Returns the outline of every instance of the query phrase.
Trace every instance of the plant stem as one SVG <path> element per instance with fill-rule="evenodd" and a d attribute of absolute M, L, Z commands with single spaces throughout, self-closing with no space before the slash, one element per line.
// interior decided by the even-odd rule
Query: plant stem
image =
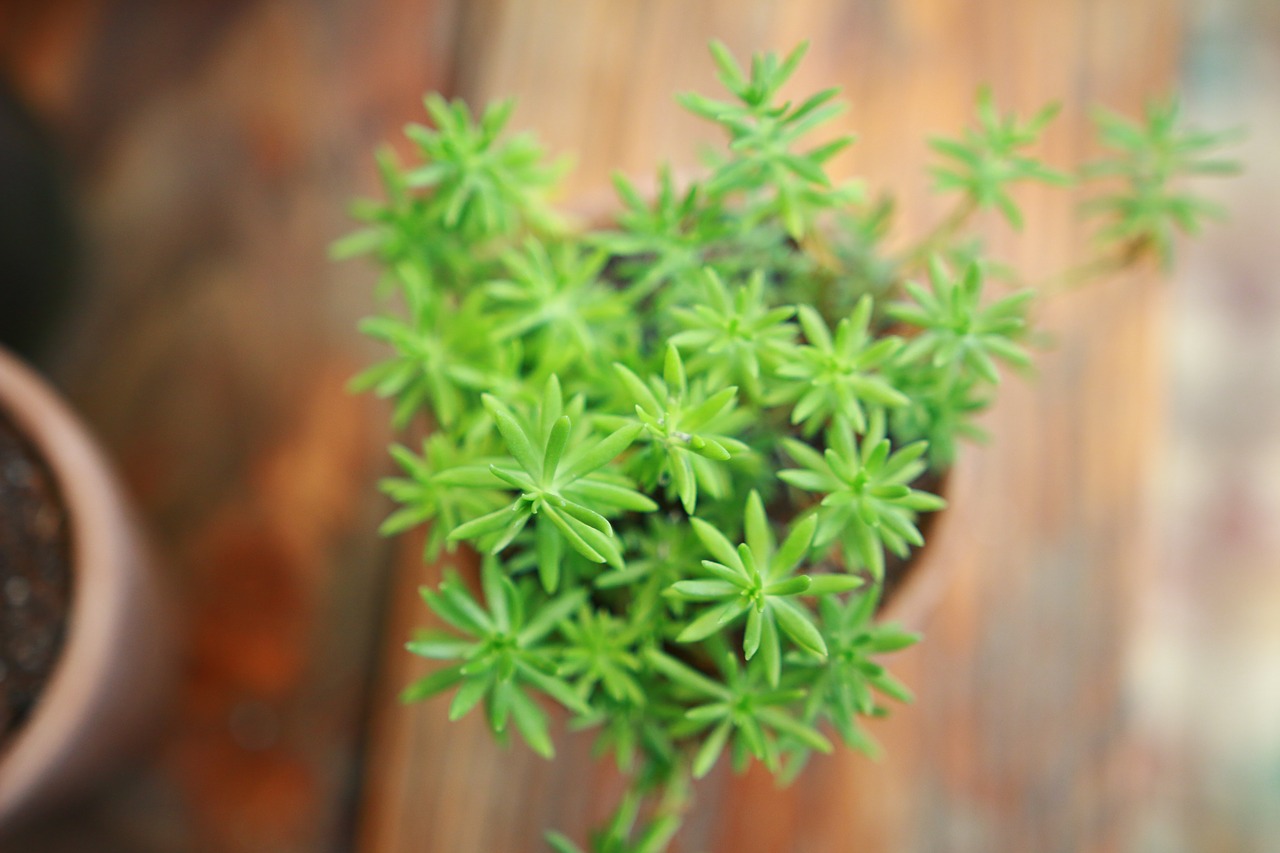
<path fill-rule="evenodd" d="M 692 785 L 688 758 L 684 756 L 661 782 L 654 784 L 652 780 L 642 781 L 644 774 L 640 773 L 631 776 L 622 798 L 613 816 L 601 831 L 600 837 L 606 850 L 626 850 L 639 849 L 654 853 L 665 850 L 683 822 L 684 815 L 692 804 Z M 657 801 L 652 808 L 647 827 L 639 838 L 633 837 L 646 797 L 656 796 Z M 641 844 L 637 849 L 632 844 Z"/>
<path fill-rule="evenodd" d="M 673 773 L 669 783 L 663 787 L 662 794 L 657 807 L 657 815 L 662 816 L 668 816 L 682 819 L 684 813 L 692 803 L 692 787 L 690 773 L 683 764 Z"/>
<path fill-rule="evenodd" d="M 1084 262 L 1067 268 L 1032 285 L 1032 289 L 1044 296 L 1049 297 L 1068 292 L 1097 278 L 1138 266 L 1148 255 L 1149 243 L 1141 239 L 1135 239 L 1121 245 L 1111 252 L 1095 256 Z"/>

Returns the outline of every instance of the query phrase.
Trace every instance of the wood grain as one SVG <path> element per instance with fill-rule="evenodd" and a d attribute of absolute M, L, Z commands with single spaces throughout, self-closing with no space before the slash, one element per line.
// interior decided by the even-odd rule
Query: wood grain
<path fill-rule="evenodd" d="M 1178 19 L 1161 0 L 970 0 L 703 0 L 366 0 L 155 3 L 141 0 L 0 3 L 0 65 L 54 129 L 80 188 L 86 246 L 83 294 L 51 370 L 107 446 L 138 498 L 190 616 L 186 686 L 156 756 L 68 819 L 34 830 L 23 851 L 314 851 L 352 849 L 352 809 L 359 795 L 361 850 L 502 853 L 540 849 L 541 830 L 554 825 L 580 838 L 611 809 L 616 779 L 589 758 L 587 738 L 562 737 L 556 763 L 493 747 L 477 720 L 448 725 L 441 702 L 403 708 L 393 698 L 419 666 L 400 646 L 426 614 L 412 590 L 431 575 L 412 540 L 399 544 L 390 596 L 385 594 L 374 480 L 384 470 L 385 412 L 342 391 L 343 380 L 372 356 L 352 333 L 375 273 L 367 267 L 329 265 L 324 247 L 348 227 L 343 212 L 351 195 L 375 191 L 370 149 L 419 116 L 419 94 L 434 87 L 478 102 L 507 94 L 521 99 L 515 122 L 577 158 L 567 203 L 598 196 L 615 168 L 643 178 L 662 160 L 690 170 L 709 130 L 675 108 L 673 92 L 716 87 L 704 43 L 715 35 L 740 54 L 813 40 L 795 91 L 840 84 L 853 105 L 840 124 L 861 137 L 837 168 L 900 194 L 904 227 L 918 231 L 943 214 L 923 172 L 928 134 L 955 131 L 967 118 L 976 86 L 989 81 L 1002 105 L 1026 111 L 1054 98 L 1067 105 L 1045 155 L 1066 166 L 1089 156 L 1084 107 L 1096 101 L 1127 110 L 1169 85 L 1178 40 Z M 817 763 L 795 787 L 779 793 L 761 773 L 708 779 L 680 848 L 686 851 L 1100 851 L 1124 848 L 1137 784 L 1120 686 L 1130 611 L 1145 555 L 1142 483 L 1160 402 L 1153 358 L 1162 305 L 1158 284 L 1138 277 L 1071 294 L 1042 308 L 1054 340 L 1033 383 L 1012 378 L 990 419 L 993 447 L 970 449 L 956 487 L 952 580 L 928 627 L 928 642 L 895 661 L 919 701 L 875 729 L 888 755 L 879 765 L 845 752 Z M 1032 228 L 1018 240 L 992 222 L 989 234 L 1001 251 L 1036 274 L 1067 265 L 1082 244 L 1069 201 L 1027 192 Z"/>
<path fill-rule="evenodd" d="M 388 553 L 374 531 L 385 509 L 374 484 L 386 467 L 387 413 L 344 390 L 345 383 L 372 355 L 353 329 L 371 304 L 372 269 L 329 263 L 326 246 L 353 225 L 345 214 L 351 197 L 376 191 L 372 149 L 421 114 L 421 92 L 447 83 L 453 24 L 448 3 L 412 1 L 151 3 L 144 0 L 79 0 L 65 4 L 14 3 L 0 6 L 2 65 L 52 128 L 76 178 L 85 240 L 81 294 L 50 369 L 113 456 L 142 508 L 186 614 L 188 645 L 182 691 L 152 762 L 120 778 L 102 797 L 18 843 L 22 850 L 308 851 L 349 848 L 371 653 L 377 638 Z"/>
<path fill-rule="evenodd" d="M 927 642 L 893 661 L 919 700 L 874 729 L 887 750 L 880 764 L 845 752 L 814 764 L 794 787 L 779 791 L 758 767 L 739 780 L 718 773 L 704 783 L 678 849 L 743 852 L 1119 850 L 1127 839 L 1126 806 L 1136 794 L 1121 686 L 1130 610 L 1145 557 L 1142 484 L 1159 406 L 1154 337 L 1161 311 L 1159 286 L 1140 276 L 1067 295 L 1040 308 L 1054 339 L 1033 383 L 1011 378 L 989 419 L 992 447 L 968 449 L 966 477 L 951 503 L 966 533 L 949 554 L 954 579 L 927 629 Z M 793 88 L 799 93 L 837 82 L 853 103 L 840 128 L 858 131 L 860 142 L 839 167 L 901 194 L 905 227 L 919 230 L 942 214 L 942 204 L 927 194 L 925 137 L 962 126 L 979 83 L 990 83 L 1001 104 L 1027 112 L 1053 99 L 1066 105 L 1045 156 L 1068 167 L 1091 155 L 1085 108 L 1096 100 L 1128 110 L 1167 85 L 1175 53 L 1177 25 L 1160 3 L 896 3 L 575 3 L 570 2 L 479 2 L 467 6 L 457 92 L 475 104 L 502 94 L 519 98 L 515 122 L 576 156 L 573 193 L 592 195 L 615 169 L 645 176 L 661 160 L 692 169 L 708 129 L 677 111 L 671 92 L 715 87 L 704 42 L 718 36 L 737 52 L 814 42 Z M 428 616 L 410 591 L 435 576 L 409 545 L 400 572 L 398 607 L 391 618 L 363 812 L 362 851 L 535 851 L 542 828 L 557 827 L 580 839 L 608 811 L 616 791 L 578 738 L 562 738 L 556 762 L 547 765 L 520 748 L 501 752 L 476 720 L 448 724 L 443 703 L 399 708 L 391 699 L 421 668 L 394 647 Z M 992 222 L 988 233 L 998 249 L 1036 276 L 1068 265 L 1083 243 L 1069 200 L 1030 191 L 1024 196 L 1032 228 L 1018 239 Z"/>

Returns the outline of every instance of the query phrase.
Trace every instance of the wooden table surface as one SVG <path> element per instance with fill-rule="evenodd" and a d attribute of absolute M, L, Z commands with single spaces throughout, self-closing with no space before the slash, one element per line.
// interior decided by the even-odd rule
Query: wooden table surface
<path fill-rule="evenodd" d="M 412 590 L 425 576 L 410 545 L 381 543 L 372 532 L 386 508 L 374 485 L 385 470 L 386 410 L 343 391 L 344 380 L 373 356 L 353 327 L 371 303 L 372 268 L 328 263 L 324 247 L 347 229 L 346 200 L 375 190 L 370 150 L 420 114 L 420 93 L 435 88 L 473 100 L 517 95 L 516 124 L 537 130 L 552 150 L 577 152 L 572 197 L 597 195 L 613 169 L 646 176 L 661 159 L 689 168 L 707 129 L 677 111 L 671 93 L 714 86 L 705 41 L 715 35 L 740 52 L 813 40 L 796 91 L 838 83 L 853 106 L 841 121 L 861 138 L 839 168 L 901 193 L 904 225 L 923 229 L 943 212 L 927 192 L 925 137 L 956 130 L 968 119 L 976 86 L 988 81 L 1003 106 L 1028 111 L 1052 99 L 1066 105 L 1045 156 L 1067 166 L 1091 155 L 1086 107 L 1097 102 L 1128 111 L 1171 85 L 1180 34 L 1170 3 L 1148 0 L 801 2 L 721 0 L 596 3 L 565 0 L 288 0 L 152 4 L 137 0 L 73 0 L 0 5 L 0 57 L 61 144 L 79 189 L 84 241 L 83 292 L 47 367 L 116 458 L 150 525 L 188 619 L 187 666 L 175 710 L 151 757 L 74 815 L 33 831 L 29 851 L 435 851 L 499 853 L 538 849 L 536 830 L 552 824 L 580 837 L 595 805 L 571 795 L 597 780 L 575 743 L 551 766 L 519 749 L 502 754 L 474 724 L 445 725 L 442 703 L 402 709 L 392 698 L 418 667 L 399 647 L 425 614 Z M 1125 848 L 1132 832 L 1130 807 L 1148 776 L 1133 744 L 1121 687 L 1135 595 L 1144 582 L 1150 525 L 1143 496 L 1162 404 L 1158 366 L 1163 291 L 1153 279 L 1132 277 L 1063 296 L 1042 307 L 1052 338 L 1034 382 L 1010 379 L 988 420 L 993 446 L 968 449 L 954 510 L 964 523 L 951 583 L 927 627 L 927 641 L 894 662 L 919 701 L 876 729 L 889 754 L 878 764 L 844 753 L 819 763 L 794 788 L 779 792 L 761 775 L 706 786 L 682 851 L 1099 851 Z M 998 249 L 1034 274 L 1060 269 L 1078 255 L 1086 237 L 1072 223 L 1072 200 L 1026 192 L 1030 229 L 1016 238 L 991 222 Z"/>

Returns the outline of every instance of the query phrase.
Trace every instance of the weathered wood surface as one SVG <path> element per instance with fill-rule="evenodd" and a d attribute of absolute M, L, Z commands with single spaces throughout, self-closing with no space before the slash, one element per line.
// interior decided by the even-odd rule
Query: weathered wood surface
<path fill-rule="evenodd" d="M 477 721 L 446 724 L 444 703 L 402 709 L 392 698 L 417 670 L 400 643 L 427 615 L 412 591 L 425 575 L 412 542 L 400 545 L 392 594 L 383 598 L 373 481 L 384 466 L 382 412 L 342 392 L 343 381 L 368 355 L 351 330 L 367 304 L 368 267 L 328 265 L 323 250 L 344 228 L 347 197 L 375 191 L 368 151 L 417 116 L 420 91 L 438 87 L 472 99 L 518 95 L 517 124 L 537 129 L 553 150 L 578 152 L 573 195 L 596 195 L 614 168 L 645 176 L 662 158 L 688 168 L 708 130 L 676 109 L 670 93 L 715 86 L 704 42 L 717 35 L 738 52 L 814 40 L 796 90 L 840 83 L 853 106 L 845 120 L 861 140 L 839 166 L 901 191 L 908 225 L 927 226 L 943 209 L 927 196 L 924 137 L 962 125 L 979 82 L 990 82 L 1002 104 L 1026 110 L 1056 97 L 1068 104 L 1047 156 L 1066 165 L 1088 154 L 1082 105 L 1098 100 L 1123 109 L 1168 86 L 1178 32 L 1168 3 L 1070 0 L 943 2 L 656 2 L 373 0 L 157 4 L 131 0 L 0 5 L 0 55 L 60 135 L 84 193 L 87 289 L 52 370 L 119 462 L 153 529 L 189 617 L 188 668 L 175 714 L 154 758 L 72 819 L 38 832 L 24 850 L 349 850 L 358 788 L 360 850 L 502 853 L 537 849 L 541 830 L 552 825 L 579 836 L 608 810 L 608 773 L 588 763 L 586 740 L 565 740 L 556 764 L 493 747 Z M 763 775 L 705 785 L 682 849 L 690 851 L 1108 850 L 1123 847 L 1136 790 L 1120 687 L 1132 589 L 1143 554 L 1142 482 L 1159 402 L 1151 362 L 1161 306 L 1153 282 L 1133 279 L 1074 293 L 1044 308 L 1056 340 L 1033 384 L 1012 380 L 992 417 L 993 448 L 971 450 L 955 502 L 964 536 L 926 643 L 896 661 L 919 701 L 876 730 L 888 750 L 880 765 L 845 753 L 817 764 L 795 787 L 779 793 Z M 1082 243 L 1067 203 L 1027 193 L 1033 229 L 1017 244 L 997 228 L 993 236 L 1033 272 L 1061 268 Z M 382 666 L 366 706 L 371 644 Z"/>
<path fill-rule="evenodd" d="M 145 2 L 141 0 L 79 0 L 0 5 L 2 62 L 55 132 L 77 181 L 84 227 L 83 291 L 49 368 L 117 461 L 142 510 L 185 613 L 188 639 L 184 680 L 154 758 L 70 821 L 60 820 L 17 846 L 24 850 L 307 851 L 349 848 L 370 659 L 383 602 L 387 548 L 373 533 L 385 509 L 374 482 L 385 469 L 386 416 L 379 407 L 345 392 L 345 381 L 372 356 L 352 329 L 370 304 L 370 270 L 328 263 L 326 245 L 352 227 L 345 213 L 352 195 L 374 190 L 373 147 L 421 115 L 421 92 L 447 84 L 451 8 L 436 2 Z"/>
<path fill-rule="evenodd" d="M 705 783 L 679 849 L 741 853 L 934 850 L 962 851 L 1109 850 L 1126 846 L 1131 806 L 1139 792 L 1121 689 L 1133 593 L 1145 560 L 1143 483 L 1160 404 L 1156 371 L 1160 300 L 1155 282 L 1134 277 L 1065 296 L 1042 308 L 1055 339 L 1034 383 L 1011 379 L 988 423 L 994 437 L 991 449 L 970 449 L 951 511 L 963 533 L 953 550 L 953 582 L 927 627 L 927 641 L 894 662 L 919 698 L 876 730 L 888 753 L 880 764 L 846 752 L 814 764 L 794 787 L 780 792 L 763 773 Z M 698 141 L 712 141 L 705 126 L 677 111 L 671 92 L 715 87 L 704 42 L 719 36 L 737 52 L 814 41 L 794 87 L 801 92 L 838 82 L 853 103 L 844 125 L 860 133 L 859 143 L 840 167 L 902 192 L 906 222 L 918 229 L 942 215 L 942 204 L 927 197 L 924 138 L 966 122 L 978 84 L 989 81 L 1001 103 L 1027 112 L 1055 98 L 1067 105 L 1046 154 L 1055 163 L 1074 164 L 1091 155 L 1084 105 L 1098 101 L 1129 110 L 1169 85 L 1178 33 L 1166 3 L 1007 2 L 594 4 L 548 2 L 472 3 L 459 50 L 458 93 L 475 102 L 510 93 L 519 98 L 516 123 L 538 130 L 553 150 L 576 151 L 575 192 L 592 195 L 614 168 L 646 176 L 661 159 L 692 168 Z M 434 576 L 408 548 L 391 614 L 364 799 L 362 851 L 535 851 L 541 829 L 553 825 L 578 838 L 608 811 L 614 794 L 608 773 L 586 763 L 586 740 L 565 739 L 556 762 L 548 765 L 525 750 L 492 748 L 480 720 L 447 723 L 444 704 L 397 708 L 393 694 L 423 667 L 395 649 L 412 627 L 429 621 L 411 589 Z M 1061 268 L 1079 255 L 1084 236 L 1070 224 L 1073 201 L 1028 192 L 1030 230 L 1021 241 L 994 227 L 992 237 L 1033 275 Z"/>

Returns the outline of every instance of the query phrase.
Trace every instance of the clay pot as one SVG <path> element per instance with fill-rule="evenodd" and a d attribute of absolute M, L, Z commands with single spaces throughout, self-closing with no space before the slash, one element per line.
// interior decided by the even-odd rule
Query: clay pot
<path fill-rule="evenodd" d="M 901 581 L 883 602 L 877 621 L 898 623 L 908 630 L 924 631 L 950 580 L 952 565 L 956 558 L 956 542 L 964 532 L 957 522 L 959 514 L 951 505 L 925 520 L 922 530 L 927 544 L 913 552 Z M 957 495 L 968 490 L 969 468 L 963 464 L 945 472 L 934 491 L 953 505 L 957 502 Z"/>
<path fill-rule="evenodd" d="M 148 730 L 153 730 L 172 682 L 176 660 L 173 615 L 123 493 L 105 459 L 70 410 L 44 382 L 5 351 L 0 351 L 0 407 L 43 459 L 52 474 L 64 506 L 71 542 L 71 600 L 62 649 L 35 707 L 0 753 L 0 834 L 83 793 L 138 748 Z"/>

